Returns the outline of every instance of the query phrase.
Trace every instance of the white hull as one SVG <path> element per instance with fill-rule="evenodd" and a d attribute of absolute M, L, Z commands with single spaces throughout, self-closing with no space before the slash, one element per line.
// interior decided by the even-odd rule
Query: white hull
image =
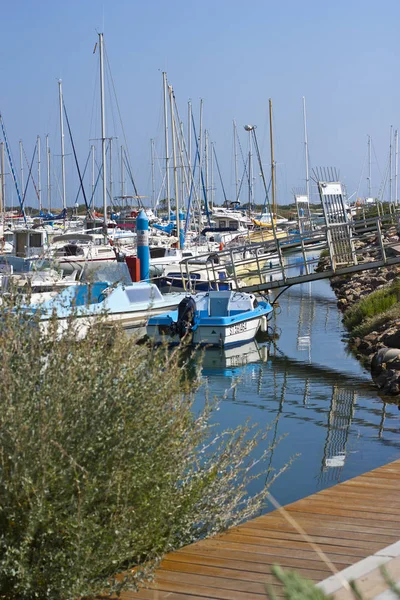
<path fill-rule="evenodd" d="M 262 317 L 258 317 L 247 320 L 244 320 L 233 325 L 223 326 L 201 325 L 193 332 L 192 344 L 197 345 L 210 345 L 223 347 L 241 345 L 253 339 L 259 329 Z M 171 344 L 179 344 L 181 340 L 178 335 L 170 337 L 161 332 L 164 330 L 157 325 L 148 325 L 147 330 L 147 335 L 157 343 L 165 341 Z"/>

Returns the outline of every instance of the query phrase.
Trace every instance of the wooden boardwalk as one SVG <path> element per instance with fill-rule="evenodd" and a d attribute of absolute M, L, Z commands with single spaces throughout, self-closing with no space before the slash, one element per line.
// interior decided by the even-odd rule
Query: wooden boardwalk
<path fill-rule="evenodd" d="M 279 585 L 271 574 L 271 565 L 278 564 L 285 568 L 295 569 L 316 582 L 332 575 L 328 567 L 278 510 L 237 526 L 221 535 L 185 547 L 166 556 L 157 572 L 156 580 L 149 587 L 136 593 L 126 592 L 121 595 L 122 600 L 261 600 L 266 597 L 265 583 L 273 583 L 278 597 L 283 595 Z M 307 532 L 334 564 L 337 569 L 341 570 L 391 544 L 400 540 L 400 459 L 384 466 L 288 505 L 284 507 L 296 521 Z"/>

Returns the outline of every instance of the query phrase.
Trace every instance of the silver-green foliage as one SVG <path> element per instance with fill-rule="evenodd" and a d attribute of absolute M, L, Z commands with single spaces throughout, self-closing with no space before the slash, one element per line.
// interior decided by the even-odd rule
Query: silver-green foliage
<path fill-rule="evenodd" d="M 83 339 L 78 340 L 77 319 L 71 317 L 67 331 L 61 336 L 56 321 L 51 322 L 45 334 L 34 317 L 25 318 L 20 310 L 12 311 L 0 307 L 1 330 L 0 344 L 0 598 L 15 600 L 89 598 L 100 592 L 119 591 L 123 585 L 132 587 L 142 580 L 165 552 L 220 530 L 254 514 L 264 502 L 266 489 L 250 499 L 247 494 L 257 437 L 247 425 L 232 432 L 216 433 L 211 426 L 209 404 L 197 415 L 193 410 L 194 383 L 183 375 L 178 354 L 138 344 L 118 329 L 109 329 L 100 317 Z"/>

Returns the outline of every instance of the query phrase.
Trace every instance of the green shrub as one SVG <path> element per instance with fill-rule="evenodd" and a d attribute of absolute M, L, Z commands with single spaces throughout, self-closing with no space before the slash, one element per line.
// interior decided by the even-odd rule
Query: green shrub
<path fill-rule="evenodd" d="M 132 587 L 142 580 L 165 552 L 221 530 L 253 515 L 264 503 L 266 489 L 249 499 L 247 492 L 257 437 L 248 425 L 232 431 L 214 434 L 210 422 L 211 407 L 208 402 L 198 415 L 193 412 L 194 385 L 179 370 L 179 353 L 140 345 L 116 328 L 110 329 L 101 318 L 89 329 L 85 338 L 77 342 L 77 320 L 72 317 L 62 338 L 54 320 L 44 334 L 35 317 L 28 318 L 18 309 L 14 312 L 3 306 L 0 310 L 0 499 L 0 597 L 9 600 L 64 600 L 81 597 L 91 598 L 101 592 L 119 591 L 123 585 Z M 124 577 L 114 577 L 123 571 Z"/>
<path fill-rule="evenodd" d="M 361 324 L 364 320 L 383 313 L 395 305 L 400 299 L 400 281 L 395 280 L 390 286 L 375 291 L 363 298 L 358 302 L 349 308 L 345 313 L 343 321 L 346 328 L 351 331 L 357 326 Z"/>

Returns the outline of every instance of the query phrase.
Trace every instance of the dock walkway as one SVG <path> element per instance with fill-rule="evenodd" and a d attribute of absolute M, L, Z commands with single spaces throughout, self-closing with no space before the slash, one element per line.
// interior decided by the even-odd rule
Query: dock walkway
<path fill-rule="evenodd" d="M 233 528 L 221 535 L 185 547 L 166 556 L 157 572 L 156 578 L 149 588 L 136 592 L 126 592 L 121 595 L 121 600 L 259 600 L 266 599 L 265 584 L 273 584 L 277 596 L 282 597 L 283 593 L 278 583 L 271 573 L 271 565 L 278 564 L 284 568 L 296 570 L 315 582 L 323 581 L 332 574 L 329 568 L 279 511 L 274 511 Z M 400 540 L 400 513 L 399 508 L 400 486 L 400 459 L 384 466 L 285 506 L 286 510 L 307 533 L 340 571 Z"/>

